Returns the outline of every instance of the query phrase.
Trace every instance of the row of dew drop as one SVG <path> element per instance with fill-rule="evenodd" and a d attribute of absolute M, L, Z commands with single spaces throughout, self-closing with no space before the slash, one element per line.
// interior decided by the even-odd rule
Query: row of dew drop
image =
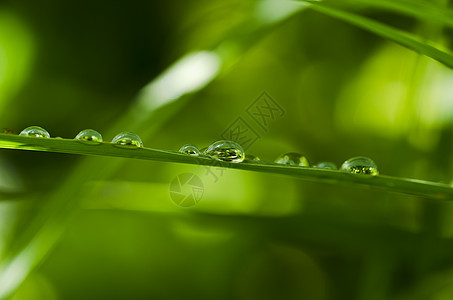
<path fill-rule="evenodd" d="M 178 151 L 182 153 L 195 156 L 205 156 L 229 162 L 259 162 L 260 158 L 254 155 L 248 154 L 246 155 L 242 147 L 234 141 L 222 140 L 213 143 L 208 147 L 199 150 L 196 146 L 188 144 L 184 146 Z M 370 175 L 379 175 L 379 172 L 374 161 L 366 157 L 359 156 L 347 160 L 341 165 L 340 170 L 351 173 Z M 301 154 L 293 152 L 289 152 L 281 155 L 274 160 L 275 163 L 302 167 L 310 167 L 309 163 L 306 157 Z M 336 170 L 338 169 L 334 163 L 330 162 L 321 162 L 313 166 L 313 168 Z"/>
<path fill-rule="evenodd" d="M 194 156 L 207 157 L 223 161 L 237 163 L 244 162 L 259 162 L 260 158 L 256 156 L 247 154 L 239 144 L 233 141 L 223 140 L 212 143 L 209 147 L 201 149 L 193 145 L 185 145 L 178 151 L 184 154 Z M 370 158 L 359 156 L 347 160 L 341 165 L 340 170 L 346 172 L 358 174 L 375 175 L 379 174 L 376 164 Z M 291 152 L 278 156 L 274 162 L 279 164 L 303 167 L 309 167 L 309 163 L 304 155 L 297 153 Z M 112 143 L 121 146 L 128 148 L 133 147 L 142 147 L 143 143 L 137 134 L 128 132 L 121 132 L 113 138 Z M 94 129 L 85 129 L 78 134 L 74 139 L 87 144 L 98 144 L 103 142 L 102 135 Z M 18 135 L 42 138 L 50 138 L 49 132 L 42 128 L 37 126 L 29 126 Z M 331 162 L 321 162 L 313 166 L 313 168 L 337 170 L 337 166 Z"/>
<path fill-rule="evenodd" d="M 112 143 L 122 146 L 134 147 L 142 147 L 143 144 L 140 138 L 137 134 L 128 132 L 122 132 L 113 137 Z M 78 133 L 74 139 L 86 144 L 99 144 L 103 142 L 102 135 L 98 131 L 91 129 L 86 129 Z M 30 126 L 21 131 L 20 136 L 25 136 L 41 138 L 50 138 L 49 132 L 43 128 L 38 126 Z"/>

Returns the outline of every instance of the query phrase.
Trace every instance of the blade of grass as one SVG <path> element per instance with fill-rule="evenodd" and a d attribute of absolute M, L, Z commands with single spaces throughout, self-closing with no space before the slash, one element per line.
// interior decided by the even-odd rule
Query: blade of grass
<path fill-rule="evenodd" d="M 182 154 L 174 151 L 160 150 L 148 148 L 134 148 L 130 149 L 120 148 L 110 143 L 103 143 L 96 145 L 87 145 L 74 140 L 64 139 L 48 139 L 18 136 L 5 134 L 0 134 L 0 148 L 41 151 L 76 154 L 107 156 L 179 163 L 206 165 L 214 165 L 218 167 L 232 168 L 251 171 L 278 174 L 290 176 L 313 182 L 344 183 L 352 184 L 362 186 L 382 188 L 388 191 L 393 191 L 439 199 L 449 200 L 453 200 L 453 187 L 449 185 L 433 182 L 387 176 L 371 176 L 352 174 L 334 170 L 330 170 L 298 167 L 277 164 L 269 162 L 251 163 L 232 163 L 214 160 L 206 157 L 196 157 Z"/>
<path fill-rule="evenodd" d="M 364 8 L 380 9 L 395 13 L 399 13 L 422 20 L 432 22 L 452 28 L 453 28 L 453 11 L 449 9 L 427 1 L 413 0 L 378 0 L 380 1 L 372 0 L 324 0 L 323 3 L 338 5 L 342 5 L 342 7 L 359 8 Z M 310 3 L 319 4 L 319 1 L 311 0 L 302 0 L 303 2 Z"/>
<path fill-rule="evenodd" d="M 362 16 L 325 5 L 323 5 L 312 3 L 310 8 L 323 14 L 339 19 L 390 40 L 416 52 L 427 56 L 438 61 L 448 67 L 453 69 L 453 54 L 444 51 L 435 46 L 429 45 L 431 44 L 417 36 L 370 19 Z"/>

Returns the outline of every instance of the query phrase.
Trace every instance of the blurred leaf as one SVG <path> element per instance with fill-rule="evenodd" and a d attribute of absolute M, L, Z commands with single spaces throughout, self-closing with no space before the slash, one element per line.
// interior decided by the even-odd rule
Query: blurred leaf
<path fill-rule="evenodd" d="M 33 39 L 28 29 L 21 19 L 13 13 L 7 10 L 0 10 L 0 108 L 3 108 L 6 102 L 11 99 L 18 91 L 27 78 L 30 68 L 34 51 Z"/>
<path fill-rule="evenodd" d="M 440 46 L 431 43 L 418 36 L 392 27 L 359 15 L 336 8 L 326 5 L 312 3 L 311 8 L 319 12 L 335 18 L 339 19 L 388 39 L 397 43 L 414 51 L 432 58 L 440 62 L 450 68 L 453 68 L 453 55 L 449 52 L 442 50 Z"/>
<path fill-rule="evenodd" d="M 414 17 L 421 20 L 437 23 L 449 27 L 453 27 L 453 11 L 445 7 L 429 1 L 419 0 L 343 0 L 323 0 L 322 3 L 331 4 L 354 9 L 357 8 L 366 8 L 371 10 L 380 9 L 394 13 L 399 13 Z M 312 0 L 301 0 L 304 2 L 318 4 L 322 1 Z"/>

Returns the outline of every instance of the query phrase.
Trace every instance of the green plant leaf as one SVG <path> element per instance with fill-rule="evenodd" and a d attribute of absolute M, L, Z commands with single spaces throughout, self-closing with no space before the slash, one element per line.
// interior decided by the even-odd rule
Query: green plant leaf
<path fill-rule="evenodd" d="M 448 67 L 453 69 L 453 54 L 440 49 L 439 45 L 433 45 L 429 42 L 413 34 L 392 27 L 359 15 L 336 8 L 331 7 L 327 5 L 312 3 L 310 8 L 326 15 L 339 19 L 388 39 L 416 52 L 432 58 L 438 61 Z"/>
<path fill-rule="evenodd" d="M 130 158 L 178 163 L 209 165 L 219 167 L 232 168 L 258 172 L 286 175 L 314 182 L 345 183 L 363 186 L 382 188 L 388 191 L 400 192 L 438 199 L 453 200 L 453 187 L 443 184 L 433 182 L 410 179 L 387 176 L 372 176 L 352 174 L 334 170 L 329 170 L 298 167 L 277 164 L 269 162 L 260 162 L 232 163 L 210 159 L 211 158 L 189 156 L 175 151 L 161 150 L 146 148 L 137 148 L 133 147 L 129 149 L 121 148 L 113 144 L 104 142 L 96 145 L 90 145 L 79 142 L 75 140 L 66 139 L 42 138 L 26 137 L 6 134 L 0 134 L 0 148 L 55 152 L 88 155 L 110 156 L 122 158 Z"/>
<path fill-rule="evenodd" d="M 335 5 L 341 5 L 342 7 L 355 8 L 364 8 L 385 10 L 394 13 L 398 13 L 417 18 L 417 19 L 431 22 L 453 28 L 453 11 L 445 7 L 443 7 L 431 2 L 419 0 L 381 0 L 377 1 L 371 0 L 325 0 L 321 3 L 325 3 Z M 320 4 L 320 1 L 310 0 L 303 0 L 303 2 L 318 4 Z"/>

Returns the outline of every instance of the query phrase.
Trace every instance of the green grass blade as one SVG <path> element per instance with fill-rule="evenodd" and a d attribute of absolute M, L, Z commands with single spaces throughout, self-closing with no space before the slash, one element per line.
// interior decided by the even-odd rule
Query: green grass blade
<path fill-rule="evenodd" d="M 118 147 L 110 143 L 103 143 L 96 145 L 92 145 L 84 144 L 74 140 L 64 139 L 50 139 L 27 137 L 12 135 L 0 134 L 0 148 L 29 150 L 88 155 L 108 156 L 122 158 L 132 158 L 146 160 L 203 165 L 214 165 L 218 167 L 232 168 L 258 172 L 285 175 L 313 182 L 342 183 L 352 184 L 360 186 L 374 187 L 384 189 L 388 191 L 400 192 L 438 199 L 453 200 L 453 187 L 443 184 L 433 182 L 410 179 L 387 176 L 371 176 L 352 174 L 339 171 L 319 169 L 295 167 L 267 162 L 251 163 L 232 163 L 214 160 L 202 157 L 195 157 L 179 153 L 175 151 L 161 150 L 146 148 L 135 148 L 127 149 Z"/>
<path fill-rule="evenodd" d="M 324 5 L 314 4 L 314 3 L 309 7 L 314 10 L 329 16 L 339 19 L 388 39 L 414 51 L 432 58 L 436 60 L 450 68 L 453 68 L 453 54 L 443 51 L 437 46 L 433 46 L 421 38 L 417 36 L 381 23 L 353 13 L 344 11 Z"/>
<path fill-rule="evenodd" d="M 359 8 L 365 8 L 385 10 L 389 12 L 402 14 L 416 18 L 420 20 L 431 22 L 453 28 L 453 11 L 445 7 L 443 7 L 431 2 L 419 0 L 340 0 L 324 0 L 323 3 L 335 5 L 341 5 L 342 7 Z M 304 0 L 303 2 L 319 4 L 319 1 Z"/>

